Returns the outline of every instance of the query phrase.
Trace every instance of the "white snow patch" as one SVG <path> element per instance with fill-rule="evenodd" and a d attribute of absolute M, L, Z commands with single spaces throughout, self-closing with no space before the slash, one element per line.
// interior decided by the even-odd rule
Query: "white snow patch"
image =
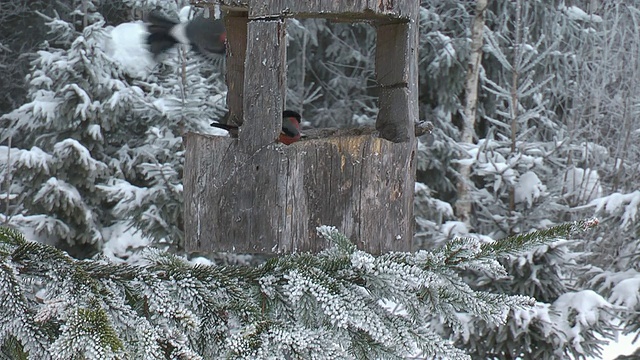
<path fill-rule="evenodd" d="M 454 212 L 452 206 L 447 202 L 442 201 L 437 199 L 433 199 L 432 204 L 436 206 L 436 211 L 442 214 L 446 217 L 450 218 L 454 216 Z"/>
<path fill-rule="evenodd" d="M 35 146 L 28 150 L 18 149 L 12 148 L 11 151 L 12 166 L 23 166 L 29 169 L 41 169 L 45 174 L 49 174 L 50 170 L 50 165 L 52 161 L 52 156 Z M 5 145 L 0 148 L 0 158 L 7 159 L 7 155 L 9 150 Z"/>
<path fill-rule="evenodd" d="M 97 124 L 92 124 L 87 127 L 87 131 L 90 137 L 95 140 L 98 141 L 102 141 L 103 139 L 101 128 L 101 126 Z"/>
<path fill-rule="evenodd" d="M 527 329 L 532 322 L 538 321 L 549 325 L 554 323 L 550 315 L 550 305 L 545 303 L 536 302 L 535 305 L 529 308 L 517 308 L 513 309 L 513 320 L 518 329 Z M 545 335 L 549 334 L 551 330 L 551 326 L 544 326 L 543 329 L 546 332 Z"/>
<path fill-rule="evenodd" d="M 414 187 L 414 191 L 415 193 L 425 191 L 425 192 L 429 192 L 429 188 L 426 184 L 419 182 L 415 182 Z"/>
<path fill-rule="evenodd" d="M 618 283 L 612 290 L 612 292 L 609 298 L 612 303 L 617 305 L 621 305 L 627 307 L 631 310 L 635 308 L 640 301 L 640 276 L 636 276 L 636 277 L 623 280 Z"/>
<path fill-rule="evenodd" d="M 391 300 L 387 299 L 381 299 L 378 301 L 378 305 L 380 306 L 390 313 L 394 315 L 404 317 L 408 316 L 408 313 L 405 306 L 401 304 Z"/>
<path fill-rule="evenodd" d="M 180 9 L 178 15 L 180 23 L 181 22 L 186 22 L 190 20 L 194 17 L 196 11 L 192 11 L 192 7 L 190 6 L 185 6 Z"/>
<path fill-rule="evenodd" d="M 12 216 L 7 219 L 3 214 L 0 214 L 0 219 L 4 223 L 6 220 L 12 226 L 19 230 L 25 237 L 28 241 L 34 241 L 50 245 L 55 245 L 59 241 L 60 237 L 66 235 L 71 231 L 69 227 L 61 221 L 48 215 L 23 215 L 19 214 Z"/>
<path fill-rule="evenodd" d="M 515 188 L 515 203 L 526 203 L 528 207 L 531 207 L 534 202 L 546 192 L 546 187 L 541 181 L 535 173 L 528 171 L 521 175 L 519 178 Z"/>
<path fill-rule="evenodd" d="M 111 226 L 104 228 L 102 232 L 105 243 L 103 250 L 103 254 L 113 262 L 135 264 L 142 262 L 140 251 L 151 243 L 150 239 L 146 237 L 139 231 L 130 226 L 125 222 L 119 222 Z"/>
<path fill-rule="evenodd" d="M 147 49 L 146 40 L 147 33 L 146 28 L 143 22 L 122 23 L 111 30 L 111 42 L 107 47 L 107 54 L 127 73 L 132 77 L 143 78 L 150 74 L 155 64 L 151 54 Z"/>
<path fill-rule="evenodd" d="M 75 139 L 68 138 L 55 144 L 53 150 L 53 155 L 58 159 L 65 161 L 69 161 L 80 166 L 89 173 L 94 174 L 102 171 L 108 167 L 103 163 L 94 159 L 88 149 Z"/>
<path fill-rule="evenodd" d="M 82 197 L 76 188 L 72 185 L 55 177 L 51 177 L 43 184 L 35 195 L 33 200 L 35 203 L 39 202 L 43 202 L 46 207 L 51 210 L 55 204 L 57 209 L 60 207 L 65 210 L 76 208 L 84 208 L 84 202 L 82 201 Z"/>
<path fill-rule="evenodd" d="M 34 95 L 34 100 L 30 103 L 21 106 L 20 110 L 26 110 L 30 107 L 32 107 L 33 115 L 35 117 L 40 117 L 45 118 L 47 122 L 52 122 L 56 118 L 57 114 L 57 108 L 60 102 L 55 96 L 54 92 L 47 90 L 38 90 Z"/>
<path fill-rule="evenodd" d="M 616 193 L 591 201 L 589 205 L 592 206 L 596 206 L 595 213 L 599 212 L 603 210 L 607 213 L 614 214 L 622 210 L 621 219 L 622 217 L 622 226 L 626 227 L 635 222 L 638 210 L 640 206 L 640 189 L 628 194 Z"/>
<path fill-rule="evenodd" d="M 595 15 L 590 15 L 583 10 L 576 6 L 571 6 L 567 7 L 562 5 L 558 8 L 561 10 L 572 20 L 577 20 L 581 21 L 599 23 L 603 21 L 602 17 Z"/>
<path fill-rule="evenodd" d="M 577 325 L 589 326 L 596 323 L 599 318 L 599 310 L 612 307 L 613 306 L 601 296 L 592 290 L 585 290 L 577 292 L 569 292 L 562 295 L 553 303 L 553 306 L 564 315 L 569 315 L 570 310 L 574 309 L 577 313 L 575 318 Z"/>
<path fill-rule="evenodd" d="M 456 221 L 448 221 L 443 223 L 441 227 L 441 231 L 446 234 L 450 236 L 464 236 L 468 234 L 469 230 L 467 226 L 464 222 Z"/>
<path fill-rule="evenodd" d="M 637 343 L 634 344 L 633 341 L 636 335 L 635 333 L 630 333 L 632 334 L 620 335 L 618 336 L 617 341 L 613 341 L 603 347 L 602 356 L 598 357 L 590 358 L 593 360 L 615 360 L 618 356 L 623 355 L 629 355 L 633 353 L 640 345 Z"/>
<path fill-rule="evenodd" d="M 207 266 L 214 265 L 216 264 L 212 261 L 204 257 L 194 257 L 196 258 L 192 258 L 189 262 L 193 265 L 205 265 Z"/>
<path fill-rule="evenodd" d="M 567 170 L 564 177 L 564 188 L 567 195 L 576 198 L 582 202 L 587 202 L 592 200 L 601 196 L 603 191 L 600 185 L 600 180 L 597 171 L 589 168 L 585 169 L 575 167 Z"/>
<path fill-rule="evenodd" d="M 582 332 L 591 327 L 599 321 L 601 316 L 607 316 L 605 311 L 614 306 L 606 301 L 602 296 L 591 290 L 584 290 L 577 292 L 569 292 L 562 295 L 552 304 L 553 308 L 558 312 L 559 316 L 562 320 L 557 323 L 566 325 L 562 329 L 577 352 L 584 353 L 581 343 L 583 340 Z M 570 328 L 568 325 L 573 314 L 575 325 Z"/>

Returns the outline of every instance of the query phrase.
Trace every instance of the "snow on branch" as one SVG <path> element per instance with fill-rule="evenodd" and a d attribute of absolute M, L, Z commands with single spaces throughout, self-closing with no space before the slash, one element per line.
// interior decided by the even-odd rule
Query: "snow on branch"
<path fill-rule="evenodd" d="M 4 300 L 12 302 L 11 311 L 0 310 L 0 342 L 18 341 L 13 348 L 29 352 L 29 358 L 59 358 L 74 354 L 90 359 L 144 356 L 149 359 L 186 356 L 190 358 L 311 358 L 336 359 L 426 356 L 440 356 L 452 359 L 469 359 L 468 355 L 440 336 L 429 324 L 431 316 L 439 316 L 452 326 L 460 325 L 460 312 L 488 321 L 502 323 L 509 309 L 525 309 L 534 304 L 533 298 L 476 291 L 465 284 L 457 271 L 479 261 L 514 252 L 592 227 L 598 222 L 591 220 L 561 225 L 548 230 L 514 237 L 492 244 L 479 244 L 467 239 L 460 239 L 434 252 L 390 253 L 377 257 L 359 250 L 334 228 L 321 226 L 318 232 L 335 246 L 319 254 L 294 254 L 274 258 L 259 267 L 194 265 L 182 258 L 157 250 L 147 250 L 145 266 L 115 264 L 102 260 L 75 260 L 63 252 L 47 245 L 26 241 L 21 234 L 6 228 L 0 228 L 0 286 Z M 389 303 L 395 303 L 402 311 L 391 311 Z M 487 269 L 496 272 L 498 264 L 492 263 Z"/>

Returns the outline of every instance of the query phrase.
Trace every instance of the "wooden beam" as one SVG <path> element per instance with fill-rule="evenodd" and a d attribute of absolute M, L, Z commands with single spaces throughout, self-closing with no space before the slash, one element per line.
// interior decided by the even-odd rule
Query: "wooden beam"
<path fill-rule="evenodd" d="M 383 18 L 410 19 L 413 15 L 415 0 L 351 0 L 347 1 L 343 0 L 249 0 L 249 17 L 253 19 L 258 18 L 292 17 L 301 18 L 309 17 L 314 18 L 322 18 L 326 17 L 342 19 L 363 20 L 371 20 Z"/>
<path fill-rule="evenodd" d="M 227 11 L 241 11 L 248 12 L 249 0 L 194 0 L 196 1 L 191 0 L 191 5 L 198 7 L 209 7 L 215 5 L 219 5 L 222 10 Z"/>
<path fill-rule="evenodd" d="M 381 137 L 393 142 L 407 142 L 412 141 L 414 130 L 414 119 L 411 114 L 408 104 L 410 94 L 407 88 L 393 88 L 389 89 L 381 88 L 379 95 L 379 109 L 376 121 L 376 128 L 380 133 Z"/>
<path fill-rule="evenodd" d="M 244 123 L 239 132 L 239 139 L 243 149 L 248 153 L 253 153 L 267 145 L 275 142 L 282 130 L 282 114 L 286 90 L 286 41 L 285 22 L 280 19 L 266 21 L 262 20 L 249 21 L 248 26 L 247 58 L 252 61 L 245 61 L 244 96 Z"/>
<path fill-rule="evenodd" d="M 360 20 L 374 20 L 384 18 L 408 20 L 413 17 L 414 6 L 415 0 L 351 0 L 347 1 L 325 0 L 211 0 L 207 1 L 201 1 L 199 7 L 203 4 L 219 4 L 222 9 L 237 11 L 246 9 L 249 13 L 249 18 L 256 19 L 287 17 L 304 18 L 330 18 Z"/>
<path fill-rule="evenodd" d="M 305 129 L 303 135 L 303 140 L 322 139 L 341 136 L 351 136 L 370 135 L 377 136 L 378 130 L 371 126 L 352 126 L 354 127 L 338 128 L 327 128 Z M 432 123 L 428 121 L 424 121 L 419 123 L 414 124 L 414 136 L 417 137 L 432 133 L 434 127 Z"/>
<path fill-rule="evenodd" d="M 416 0 L 295 0 L 204 0 L 196 2 L 196 6 L 210 6 L 216 4 L 226 11 L 248 11 L 250 19 L 280 18 L 284 17 L 305 18 L 330 18 L 339 20 L 354 21 L 370 20 L 405 21 L 414 17 Z"/>
<path fill-rule="evenodd" d="M 185 212 L 186 248 L 190 251 L 227 251 L 257 253 L 276 253 L 302 251 L 318 251 L 329 246 L 316 234 L 316 227 L 322 225 L 335 226 L 362 249 L 377 254 L 392 251 L 410 250 L 413 236 L 413 197 L 415 178 L 415 144 L 393 143 L 372 135 L 343 136 L 299 142 L 289 146 L 274 143 L 253 154 L 244 153 L 236 139 L 189 133 L 186 137 L 185 190 Z"/>
<path fill-rule="evenodd" d="M 418 33 L 418 3 L 414 2 L 414 16 L 409 22 L 403 23 L 379 24 L 377 28 L 376 67 L 376 77 L 380 87 L 379 100 L 379 111 L 376 123 L 376 127 L 383 138 L 395 142 L 401 142 L 414 141 L 414 124 L 418 122 Z"/>
<path fill-rule="evenodd" d="M 384 87 L 399 86 L 407 86 L 409 79 L 409 75 L 410 67 L 408 63 L 410 59 L 411 46 L 409 36 L 409 24 L 385 24 L 377 26 L 376 52 L 375 56 L 377 80 L 380 86 Z"/>
<path fill-rule="evenodd" d="M 243 125 L 244 83 L 244 78 L 246 54 L 247 42 L 247 26 L 248 20 L 246 12 L 228 12 L 225 16 L 225 26 L 227 35 L 226 58 L 226 80 L 228 89 L 227 96 L 227 104 L 229 112 L 228 124 Z"/>

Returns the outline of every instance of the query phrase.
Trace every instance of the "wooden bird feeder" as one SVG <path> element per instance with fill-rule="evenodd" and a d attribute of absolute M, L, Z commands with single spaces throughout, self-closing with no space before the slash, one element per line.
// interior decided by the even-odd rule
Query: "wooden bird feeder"
<path fill-rule="evenodd" d="M 306 251 L 317 252 L 330 245 L 317 235 L 316 228 L 321 225 L 334 226 L 364 250 L 374 254 L 410 250 L 413 236 L 413 203 L 416 147 L 414 124 L 418 118 L 417 60 L 418 46 L 418 1 L 411 0 L 210 0 L 224 11 L 227 31 L 227 79 L 230 121 L 241 126 L 238 139 L 192 133 L 186 134 L 186 156 L 184 178 L 185 210 L 185 246 L 188 251 L 227 251 L 251 253 L 285 253 Z M 362 134 L 339 130 L 327 137 L 301 141 L 288 146 L 275 142 L 281 130 L 286 87 L 286 20 L 290 18 L 327 18 L 342 21 L 368 21 L 377 28 L 376 71 L 379 88 L 379 111 L 375 131 Z"/>

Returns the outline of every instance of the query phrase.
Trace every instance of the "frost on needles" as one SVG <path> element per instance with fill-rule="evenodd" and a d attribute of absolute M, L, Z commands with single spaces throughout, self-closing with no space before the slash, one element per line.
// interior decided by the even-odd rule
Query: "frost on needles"
<path fill-rule="evenodd" d="M 54 247 L 25 240 L 22 235 L 8 228 L 0 228 L 0 336 L 1 353 L 13 359 L 131 359 L 203 359 L 222 358 L 245 359 L 402 359 L 413 356 L 470 359 L 432 326 L 435 320 L 456 329 L 463 329 L 459 314 L 475 317 L 496 325 L 503 324 L 509 309 L 533 306 L 534 298 L 475 291 L 458 275 L 465 269 L 479 269 L 495 275 L 507 274 L 497 259 L 507 254 L 514 254 L 597 225 L 596 220 L 559 225 L 550 229 L 512 237 L 491 243 L 481 243 L 472 239 L 457 239 L 434 251 L 423 250 L 413 253 L 392 253 L 376 256 L 361 251 L 333 227 L 320 227 L 317 231 L 334 246 L 318 254 L 295 254 L 276 257 L 257 267 L 193 265 L 180 257 L 155 250 L 147 250 L 145 266 L 114 264 L 104 260 L 76 260 Z"/>

